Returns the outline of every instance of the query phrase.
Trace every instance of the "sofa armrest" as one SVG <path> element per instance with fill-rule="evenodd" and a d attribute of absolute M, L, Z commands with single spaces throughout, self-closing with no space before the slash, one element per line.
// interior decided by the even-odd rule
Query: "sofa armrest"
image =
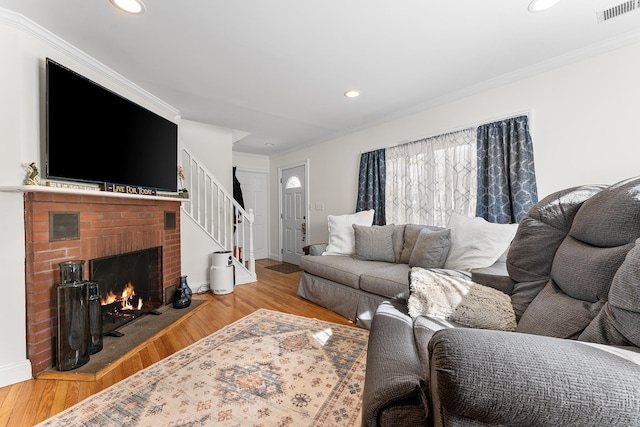
<path fill-rule="evenodd" d="M 512 294 L 515 282 L 509 277 L 505 262 L 497 262 L 489 267 L 473 269 L 471 272 L 471 280 L 476 283 L 494 288 L 500 290 L 508 295 Z"/>
<path fill-rule="evenodd" d="M 435 426 L 444 425 L 455 419 L 469 419 L 490 424 L 550 426 L 581 426 L 640 425 L 640 354 L 614 347 L 548 337 L 507 332 L 459 328 L 437 331 L 429 344 L 431 391 Z"/>
<path fill-rule="evenodd" d="M 305 255 L 320 256 L 324 252 L 325 252 L 328 245 L 327 243 L 322 243 L 318 244 L 312 244 L 304 247 L 303 250 Z"/>
<path fill-rule="evenodd" d="M 406 301 L 401 300 L 383 301 L 378 307 L 372 321 L 369 337 L 363 395 L 362 418 L 362 426 L 425 425 L 427 413 L 422 389 L 424 379 L 417 349 L 414 340 L 412 319 L 406 312 Z"/>

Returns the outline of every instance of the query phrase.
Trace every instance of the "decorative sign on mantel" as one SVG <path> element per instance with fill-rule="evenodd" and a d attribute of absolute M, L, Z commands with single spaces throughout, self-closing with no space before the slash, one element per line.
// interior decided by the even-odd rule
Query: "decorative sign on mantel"
<path fill-rule="evenodd" d="M 156 194 L 156 190 L 142 187 L 132 186 L 127 185 L 115 184 L 106 183 L 102 185 L 102 190 L 109 192 L 140 195 L 155 196 Z"/>
<path fill-rule="evenodd" d="M 71 183 L 51 181 L 47 181 L 46 186 L 53 188 L 72 189 L 90 191 L 99 191 L 100 189 L 94 185 L 87 185 L 83 184 Z"/>

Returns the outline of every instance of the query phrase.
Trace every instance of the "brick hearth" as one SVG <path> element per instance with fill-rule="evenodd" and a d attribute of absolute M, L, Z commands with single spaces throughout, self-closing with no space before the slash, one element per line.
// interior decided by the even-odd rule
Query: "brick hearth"
<path fill-rule="evenodd" d="M 31 363 L 34 377 L 52 367 L 54 362 L 57 319 L 56 288 L 60 281 L 59 262 L 72 260 L 86 260 L 160 246 L 162 247 L 163 289 L 178 283 L 181 272 L 180 231 L 180 201 L 88 195 L 84 193 L 66 194 L 43 192 L 28 192 L 24 194 L 25 206 L 26 276 L 27 356 Z M 49 218 L 50 213 L 79 213 L 79 239 L 72 240 L 50 241 Z M 165 229 L 165 216 L 167 212 L 175 214 L 175 228 Z M 85 279 L 89 279 L 88 261 L 85 265 Z"/>

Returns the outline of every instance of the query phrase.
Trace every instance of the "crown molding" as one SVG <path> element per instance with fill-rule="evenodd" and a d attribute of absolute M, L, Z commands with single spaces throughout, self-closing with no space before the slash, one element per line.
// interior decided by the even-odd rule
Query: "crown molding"
<path fill-rule="evenodd" d="M 177 109 L 153 95 L 87 54 L 23 15 L 6 9 L 0 8 L 0 24 L 7 25 L 16 28 L 25 33 L 30 35 L 43 42 L 62 53 L 71 57 L 82 64 L 103 76 L 114 83 L 138 95 L 163 112 L 168 115 L 175 118 L 180 114 Z"/>
<path fill-rule="evenodd" d="M 640 30 L 635 30 L 581 49 L 575 50 L 548 60 L 503 75 L 444 95 L 419 104 L 409 108 L 401 110 L 374 121 L 369 122 L 357 127 L 343 130 L 317 140 L 309 141 L 308 143 L 274 155 L 278 156 L 286 154 L 324 142 L 400 119 L 468 97 L 509 84 L 545 73 L 566 66 L 617 50 L 636 43 L 640 43 Z"/>
<path fill-rule="evenodd" d="M 581 49 L 575 50 L 548 60 L 493 78 L 479 84 L 471 86 L 452 92 L 405 110 L 397 112 L 378 121 L 374 125 L 405 117 L 452 102 L 522 80 L 583 61 L 640 42 L 640 30 L 635 30 L 620 36 L 597 43 Z M 372 125 L 368 124 L 360 128 L 365 129 Z"/>

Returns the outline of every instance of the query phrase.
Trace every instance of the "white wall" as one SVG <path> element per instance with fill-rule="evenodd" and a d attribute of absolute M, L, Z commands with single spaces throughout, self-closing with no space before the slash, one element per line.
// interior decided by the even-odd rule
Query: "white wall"
<path fill-rule="evenodd" d="M 357 193 L 357 175 L 360 153 L 446 132 L 466 126 L 481 124 L 518 113 L 529 112 L 539 194 L 540 198 L 554 191 L 575 185 L 596 183 L 611 184 L 632 176 L 640 175 L 640 129 L 637 125 L 637 116 L 640 111 L 640 85 L 636 83 L 640 71 L 640 42 L 585 60 L 452 102 L 403 118 L 328 141 L 322 144 L 273 158 L 270 163 L 271 175 L 277 176 L 278 167 L 309 159 L 310 243 L 326 242 L 328 235 L 326 218 L 328 214 L 354 213 Z M 271 252 L 278 252 L 278 204 L 271 198 Z M 315 203 L 324 204 L 324 211 L 314 211 Z M 271 194 L 277 194 L 277 183 L 272 182 Z"/>
<path fill-rule="evenodd" d="M 180 136 L 183 146 L 187 148 L 209 172 L 213 174 L 223 187 L 231 194 L 233 190 L 232 157 L 232 136 L 233 130 L 182 119 L 180 126 Z M 218 245 L 191 220 L 183 211 L 181 217 L 181 261 L 182 275 L 186 275 L 189 286 L 195 292 L 207 289 L 209 282 L 210 253 L 221 250 L 221 246 Z M 188 189 L 192 194 L 195 189 Z"/>
<path fill-rule="evenodd" d="M 30 161 L 39 161 L 39 90 L 40 84 L 38 62 L 21 53 L 21 45 L 29 49 L 28 42 L 18 29 L 0 24 L 0 56 L 4 64 L 0 68 L 0 115 L 3 119 L 0 131 L 0 185 L 22 185 L 25 175 L 22 163 Z M 31 378 L 31 365 L 26 357 L 25 268 L 24 216 L 24 201 L 21 193 L 13 193 L 0 193 L 0 221 L 3 225 L 0 229 L 0 239 L 3 243 L 0 252 L 0 268 L 6 278 L 0 284 L 3 294 L 12 295 L 13 301 L 0 311 L 0 323 L 7 326 L 2 329 L 3 349 L 0 353 L 0 387 Z M 28 140 L 31 144 L 22 144 Z"/>
<path fill-rule="evenodd" d="M 24 204 L 22 193 L 0 193 L 0 222 L 2 226 L 0 230 L 0 268 L 3 273 L 3 279 L 0 285 L 3 294 L 10 297 L 8 301 L 0 312 L 0 322 L 3 326 L 1 336 L 3 348 L 0 352 L 0 387 L 29 379 L 32 372 L 31 365 L 26 355 L 26 318 L 25 307 L 26 303 L 25 280 Z"/>
<path fill-rule="evenodd" d="M 179 131 L 182 142 L 203 165 L 218 179 L 220 183 L 227 191 L 232 192 L 233 188 L 232 165 L 232 136 L 233 130 L 229 129 L 183 119 L 182 118 Z"/>
<path fill-rule="evenodd" d="M 247 170 L 260 171 L 264 171 L 268 172 L 270 167 L 270 162 L 268 156 L 255 155 L 244 153 L 233 152 L 233 166 Z"/>

